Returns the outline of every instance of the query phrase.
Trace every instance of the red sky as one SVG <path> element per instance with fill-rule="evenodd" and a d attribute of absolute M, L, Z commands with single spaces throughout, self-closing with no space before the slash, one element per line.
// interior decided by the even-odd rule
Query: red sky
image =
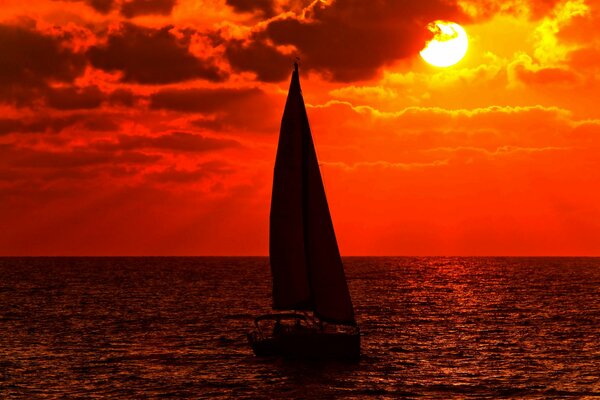
<path fill-rule="evenodd" d="M 334 1 L 272 0 L 2 0 L 0 12 L 0 255 L 266 255 L 268 250 L 268 221 L 271 184 L 279 124 L 295 55 L 301 58 L 301 82 L 342 255 L 600 255 L 600 0 L 429 0 Z M 443 69 L 427 65 L 418 54 L 429 38 L 426 25 L 433 20 L 450 20 L 461 24 L 470 36 L 469 52 L 459 64 Z"/>

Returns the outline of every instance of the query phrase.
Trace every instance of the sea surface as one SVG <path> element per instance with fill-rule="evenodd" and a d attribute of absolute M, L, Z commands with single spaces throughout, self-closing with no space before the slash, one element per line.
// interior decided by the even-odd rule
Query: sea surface
<path fill-rule="evenodd" d="M 493 399 L 504 398 L 600 398 L 600 258 L 344 258 L 346 272 L 362 336 L 362 358 L 357 364 L 300 362 L 256 358 L 244 338 L 255 316 L 270 311 L 270 275 L 267 258 L 171 258 L 0 258 L 0 399 L 66 399 L 237 398 L 260 399 L 329 398 L 369 399 L 392 398 L 438 399 L 463 398 Z"/>

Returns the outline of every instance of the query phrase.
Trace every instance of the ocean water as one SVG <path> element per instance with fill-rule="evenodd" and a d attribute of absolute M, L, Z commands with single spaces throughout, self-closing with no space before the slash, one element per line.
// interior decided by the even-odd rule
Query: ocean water
<path fill-rule="evenodd" d="M 244 339 L 254 316 L 270 310 L 270 276 L 267 258 L 0 258 L 0 399 L 116 398 L 125 399 L 164 398 L 237 398 L 260 399 L 301 398 L 493 398 L 600 398 L 600 258 L 431 258 L 345 258 L 346 273 L 362 334 L 362 358 L 358 364 L 298 362 L 255 358 Z"/>

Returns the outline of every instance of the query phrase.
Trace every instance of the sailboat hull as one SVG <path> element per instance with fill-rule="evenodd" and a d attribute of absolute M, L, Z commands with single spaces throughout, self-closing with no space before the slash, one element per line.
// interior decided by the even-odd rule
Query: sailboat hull
<path fill-rule="evenodd" d="M 258 356 L 281 356 L 287 358 L 304 359 L 337 360 L 357 361 L 360 357 L 360 335 L 358 331 L 353 333 L 341 332 L 325 332 L 318 330 L 304 330 L 287 332 L 269 337 L 262 337 L 255 332 L 248 333 L 248 340 L 254 352 Z"/>

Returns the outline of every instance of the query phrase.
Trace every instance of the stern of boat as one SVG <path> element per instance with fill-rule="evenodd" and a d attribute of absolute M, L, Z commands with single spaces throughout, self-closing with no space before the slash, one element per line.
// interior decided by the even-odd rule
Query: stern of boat
<path fill-rule="evenodd" d="M 302 314 L 269 314 L 255 319 L 255 329 L 247 334 L 247 339 L 254 353 L 258 356 L 280 356 L 297 359 L 332 360 L 358 361 L 360 357 L 360 331 L 357 326 L 337 325 L 315 325 Z"/>

